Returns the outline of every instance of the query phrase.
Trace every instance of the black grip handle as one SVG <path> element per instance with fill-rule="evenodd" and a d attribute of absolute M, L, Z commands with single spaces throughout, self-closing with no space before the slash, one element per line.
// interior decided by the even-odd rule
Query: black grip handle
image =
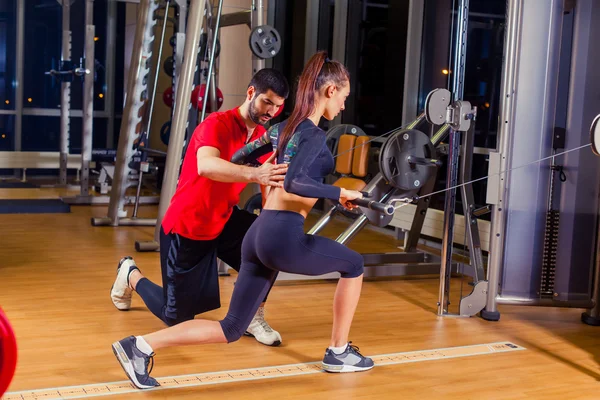
<path fill-rule="evenodd" d="M 395 210 L 392 205 L 382 203 L 370 200 L 363 198 L 359 199 L 353 200 L 351 202 L 359 206 L 367 208 L 388 215 L 393 215 Z"/>

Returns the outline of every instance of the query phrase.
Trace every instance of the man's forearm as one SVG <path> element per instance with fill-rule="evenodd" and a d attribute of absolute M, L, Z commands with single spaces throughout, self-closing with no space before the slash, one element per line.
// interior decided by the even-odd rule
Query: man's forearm
<path fill-rule="evenodd" d="M 198 163 L 198 173 L 199 175 L 215 181 L 224 182 L 254 182 L 255 180 L 254 167 L 239 165 L 226 161 L 218 157 L 207 157 Z"/>

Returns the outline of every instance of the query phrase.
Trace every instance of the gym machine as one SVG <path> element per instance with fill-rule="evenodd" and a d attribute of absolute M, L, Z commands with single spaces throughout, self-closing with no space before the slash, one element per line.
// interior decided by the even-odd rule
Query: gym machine
<path fill-rule="evenodd" d="M 351 224 L 335 240 L 342 244 L 347 244 L 369 223 L 378 227 L 388 226 L 396 209 L 412 203 L 416 204 L 415 215 L 402 252 L 363 254 L 365 265 L 365 277 L 443 274 L 444 278 L 452 271 L 471 276 L 473 292 L 465 298 L 461 310 L 461 315 L 471 315 L 481 301 L 486 285 L 477 219 L 487 208 L 476 210 L 470 186 L 463 186 L 462 194 L 464 209 L 470 211 L 467 216 L 469 222 L 467 230 L 470 264 L 460 266 L 452 260 L 453 218 L 446 218 L 442 257 L 418 250 L 417 245 L 436 179 L 438 168 L 443 164 L 437 157 L 437 148 L 448 134 L 463 132 L 465 136 L 463 144 L 459 149 L 458 142 L 451 143 L 448 160 L 449 187 L 457 185 L 459 174 L 461 183 L 470 180 L 471 163 L 473 147 L 474 122 L 477 111 L 466 101 L 451 102 L 451 93 L 445 89 L 436 89 L 427 96 L 426 111 L 405 127 L 391 131 L 379 150 L 378 161 L 379 171 L 362 190 L 365 198 L 355 201 L 360 210 Z M 332 128 L 327 135 L 335 154 L 345 150 L 338 148 L 339 137 L 347 132 L 361 137 L 361 128 L 345 125 Z M 328 209 L 307 233 L 317 235 L 340 209 L 339 204 Z M 278 276 L 278 281 L 305 279 L 326 279 L 339 277 L 338 273 L 309 277 L 281 272 Z M 440 127 L 432 137 L 416 129 L 424 120 Z M 446 204 L 447 209 L 454 210 L 455 194 Z M 445 297 L 449 288 L 446 282 L 443 287 Z M 459 153 L 462 159 L 458 163 Z"/>
<path fill-rule="evenodd" d="M 488 202 L 492 207 L 487 302 L 480 315 L 487 320 L 499 320 L 498 304 L 578 308 L 589 309 L 581 315 L 583 323 L 600 326 L 599 301 L 599 270 L 600 233 L 598 229 L 599 205 L 598 201 L 600 168 L 597 159 L 586 149 L 573 153 L 566 151 L 559 154 L 558 149 L 580 149 L 589 143 L 588 126 L 600 109 L 600 100 L 596 94 L 600 91 L 600 80 L 596 71 L 600 54 L 589 38 L 600 36 L 600 6 L 598 2 L 585 0 L 570 4 L 560 0 L 551 0 L 541 9 L 531 2 L 520 0 L 509 0 L 507 4 L 507 30 L 505 43 L 499 127 L 500 132 L 497 152 L 490 153 L 489 167 Z M 590 133 L 593 150 L 598 127 L 596 118 Z M 536 47 L 543 36 L 547 44 L 542 48 Z"/>
<path fill-rule="evenodd" d="M 440 283 L 438 314 L 448 316 L 448 309 L 451 273 L 456 272 L 473 277 L 470 284 L 473 288 L 469 295 L 460 299 L 459 315 L 469 316 L 474 315 L 484 307 L 487 287 L 477 222 L 477 218 L 487 212 L 490 208 L 475 209 L 472 187 L 464 184 L 461 188 L 462 203 L 466 219 L 466 234 L 468 238 L 469 262 L 467 266 L 453 262 L 454 214 L 459 175 L 461 183 L 470 181 L 476 111 L 468 101 L 462 101 L 468 13 L 468 0 L 460 0 L 457 16 L 459 21 L 456 31 L 456 48 L 454 60 L 453 93 L 445 89 L 434 89 L 427 97 L 424 113 L 405 127 L 382 136 L 390 135 L 381 145 L 379 157 L 379 172 L 363 189 L 366 198 L 356 201 L 362 211 L 349 227 L 335 240 L 346 245 L 368 222 L 379 227 L 388 225 L 395 210 L 411 203 L 416 203 L 415 215 L 405 245 L 404 252 L 381 254 L 363 254 L 365 262 L 365 276 L 401 276 L 415 274 L 422 275 L 439 273 Z M 436 148 L 447 136 L 449 137 L 444 229 L 441 257 L 417 250 L 417 245 L 434 186 L 438 167 L 442 164 L 437 158 Z M 309 234 L 317 234 L 339 208 L 331 207 L 310 230 Z M 441 128 L 430 138 L 422 132 L 415 129 L 424 120 Z M 307 279 L 296 275 L 280 273 L 277 280 Z M 339 276 L 335 273 L 330 276 L 318 276 L 319 279 Z M 464 136 L 461 147 L 461 132 Z M 330 136 L 338 136 L 337 131 Z"/>
<path fill-rule="evenodd" d="M 192 1 L 190 8 L 184 41 L 177 37 L 177 43 L 185 43 L 180 73 L 175 72 L 179 80 L 177 85 L 175 103 L 170 134 L 166 165 L 158 212 L 158 218 L 151 223 L 155 226 L 154 241 L 136 241 L 135 245 L 136 251 L 157 251 L 159 247 L 159 239 L 162 219 L 173 195 L 175 190 L 183 157 L 185 144 L 190 137 L 196 124 L 191 121 L 186 113 L 189 103 L 185 100 L 190 98 L 191 84 L 196 66 L 196 59 L 192 56 L 198 47 L 198 43 L 200 36 L 202 19 L 200 15 L 205 5 L 205 1 Z M 220 0 L 218 13 L 215 22 L 209 22 L 210 29 L 207 42 L 210 43 L 212 38 L 211 56 L 215 54 L 217 33 L 221 27 L 237 25 L 247 25 L 252 29 L 248 44 L 253 54 L 252 65 L 253 73 L 265 67 L 265 59 L 274 57 L 281 48 L 281 40 L 279 34 L 272 28 L 263 24 L 265 10 L 262 0 L 254 0 L 250 9 L 235 13 L 220 15 L 223 0 Z M 214 94 L 215 85 L 212 76 L 212 70 L 210 63 L 214 62 L 213 58 L 209 59 L 209 68 L 206 92 Z M 204 119 L 207 103 L 203 101 L 203 109 L 200 122 Z M 186 137 L 185 133 L 185 125 L 189 126 Z M 109 218 L 114 221 L 113 216 L 109 214 Z"/>
<path fill-rule="evenodd" d="M 184 0 L 173 0 L 177 16 L 176 33 L 169 41 L 175 53 L 164 62 L 165 72 L 173 78 L 173 88 L 162 97 L 173 104 L 172 121 L 166 123 L 161 130 L 161 139 L 168 143 L 168 150 L 159 206 L 159 220 L 137 218 L 138 201 L 136 201 L 132 218 L 128 218 L 124 199 L 127 188 L 137 183 L 136 199 L 139 198 L 142 170 L 137 180 L 129 179 L 130 173 L 126 160 L 131 160 L 133 143 L 137 140 L 143 143 L 147 137 L 153 102 L 142 120 L 136 116 L 147 101 L 147 93 L 151 92 L 148 78 L 152 57 L 151 46 L 156 19 L 154 14 L 159 5 L 156 0 L 141 0 L 134 40 L 134 49 L 144 48 L 143 52 L 134 52 L 128 81 L 130 86 L 126 92 L 135 94 L 127 97 L 116 162 L 108 216 L 103 218 L 93 218 L 91 222 L 93 226 L 156 226 L 155 242 L 136 242 L 136 249 L 140 251 L 157 250 L 160 222 L 175 189 L 186 145 L 195 128 L 205 117 L 206 113 L 218 110 L 222 102 L 222 95 L 217 87 L 215 62 L 220 52 L 218 33 L 221 27 L 245 24 L 251 28 L 249 45 L 253 53 L 253 72 L 264 67 L 264 59 L 273 57 L 280 50 L 281 42 L 279 35 L 274 29 L 262 24 L 263 1 L 254 1 L 251 9 L 222 15 L 223 1 L 219 0 L 217 7 L 212 6 L 218 2 L 192 1 L 188 10 L 188 2 Z M 148 149 L 138 145 L 142 153 L 141 161 L 143 166 Z M 199 85 L 200 75 L 204 75 L 207 83 Z M 207 66 L 198 69 L 198 63 L 208 62 Z M 138 134 L 137 124 L 141 122 L 142 134 Z M 164 28 L 160 46 L 161 52 L 164 38 Z M 193 108 L 186 99 L 192 98 Z M 202 26 L 206 19 L 205 32 Z M 165 23 L 168 16 L 165 11 Z M 217 8 L 216 14 L 212 8 Z M 199 57 L 192 56 L 199 53 Z"/>

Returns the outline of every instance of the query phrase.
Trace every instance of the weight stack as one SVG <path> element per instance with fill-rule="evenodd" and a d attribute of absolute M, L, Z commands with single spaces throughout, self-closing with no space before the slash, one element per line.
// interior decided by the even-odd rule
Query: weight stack
<path fill-rule="evenodd" d="M 554 294 L 554 285 L 556 261 L 558 243 L 559 225 L 559 210 L 550 210 L 547 214 L 544 244 L 542 272 L 541 276 L 540 295 L 541 298 L 552 298 Z"/>

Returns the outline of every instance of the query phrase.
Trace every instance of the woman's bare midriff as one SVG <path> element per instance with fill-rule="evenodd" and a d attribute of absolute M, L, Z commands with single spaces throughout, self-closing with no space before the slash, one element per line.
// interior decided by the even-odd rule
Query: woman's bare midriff
<path fill-rule="evenodd" d="M 289 193 L 282 188 L 272 188 L 269 192 L 263 209 L 276 210 L 283 210 L 296 212 L 300 214 L 305 218 L 316 203 L 317 199 L 304 197 Z"/>

